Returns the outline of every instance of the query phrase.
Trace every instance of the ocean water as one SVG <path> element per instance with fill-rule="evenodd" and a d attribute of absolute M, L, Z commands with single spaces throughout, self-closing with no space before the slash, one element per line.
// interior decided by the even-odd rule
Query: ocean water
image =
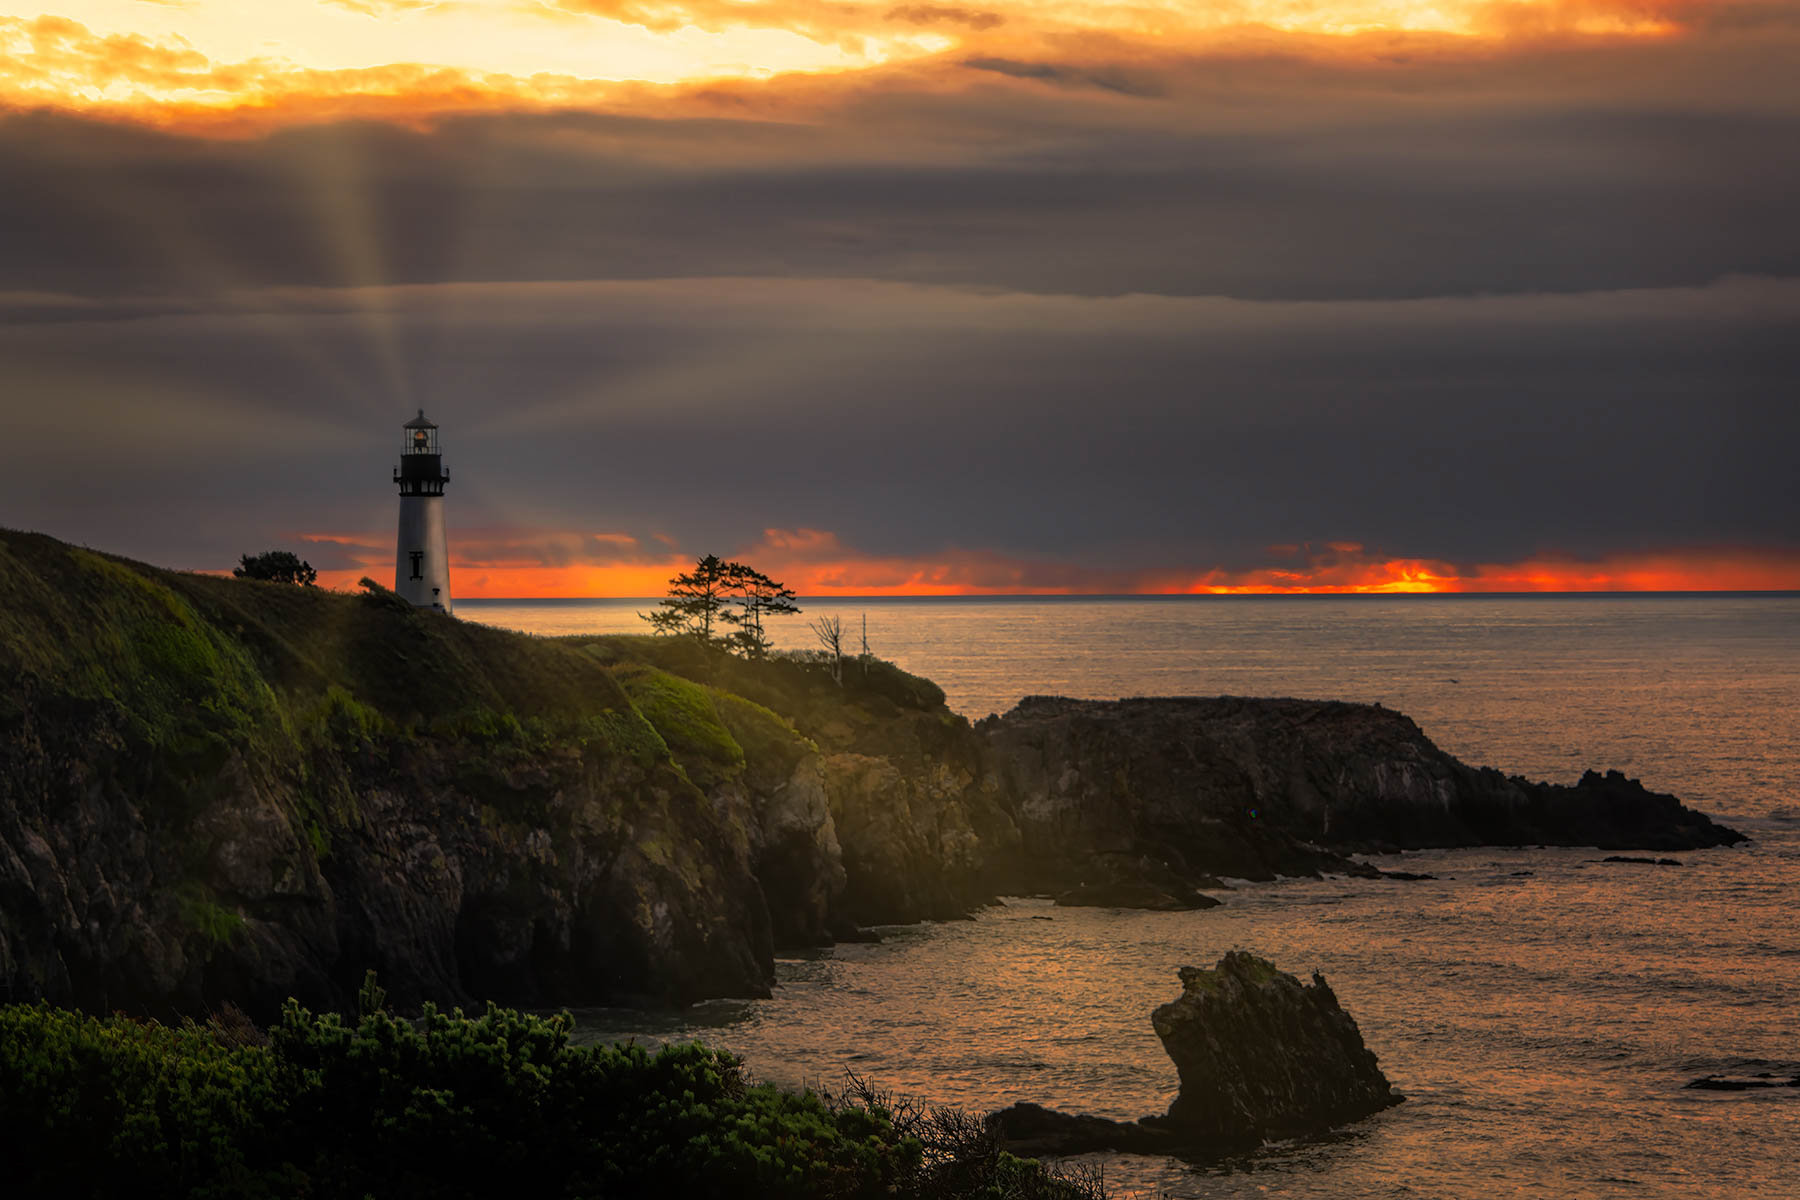
<path fill-rule="evenodd" d="M 584 1038 L 702 1039 L 740 1052 L 754 1075 L 787 1085 L 838 1083 L 850 1069 L 886 1089 L 983 1112 L 1020 1100 L 1125 1119 L 1163 1110 L 1175 1093 L 1176 1074 L 1149 1025 L 1150 1010 L 1178 994 L 1177 967 L 1246 947 L 1298 974 L 1322 970 L 1408 1103 L 1316 1141 L 1278 1144 L 1230 1163 L 1198 1166 L 1156 1157 L 1096 1156 L 1119 1195 L 1190 1197 L 1800 1197 L 1800 1089 L 1711 1094 L 1682 1087 L 1705 1073 L 1800 1072 L 1800 596 L 1716 596 L 828 602 L 807 606 L 858 627 L 866 610 L 872 651 L 942 683 L 953 706 L 973 716 L 1006 709 L 1020 695 L 1246 694 L 1377 700 L 1411 714 L 1438 743 L 1468 761 L 1564 781 L 1588 767 L 1622 769 L 1751 833 L 1749 845 L 1681 854 L 1681 868 L 1610 864 L 1586 849 L 1485 848 L 1419 853 L 1376 862 L 1437 875 L 1437 881 L 1287 880 L 1218 892 L 1224 907 L 1190 914 L 1058 908 L 1017 897 L 970 920 L 886 929 L 883 943 L 840 946 L 779 961 L 776 995 L 765 1001 L 715 1001 L 677 1012 L 591 1010 L 577 1014 Z M 464 603 L 465 617 L 548 633 L 636 629 L 639 603 Z"/>

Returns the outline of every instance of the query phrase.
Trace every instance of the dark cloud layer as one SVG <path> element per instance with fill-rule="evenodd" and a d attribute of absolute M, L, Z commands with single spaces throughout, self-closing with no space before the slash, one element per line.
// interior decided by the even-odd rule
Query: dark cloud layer
<path fill-rule="evenodd" d="M 263 297 L 259 316 L 211 314 L 22 325 L 0 334 L 1 389 L 39 402 L 1 464 L 7 519 L 198 563 L 278 530 L 379 531 L 390 520 L 387 476 L 405 406 L 384 384 L 384 338 L 407 367 L 405 389 L 446 426 L 457 518 L 468 525 L 670 533 L 688 547 L 745 545 L 767 526 L 829 528 L 863 552 L 916 554 L 961 544 L 1110 566 L 1257 563 L 1270 543 L 1346 539 L 1466 561 L 1505 561 L 1549 548 L 1588 554 L 1673 544 L 1791 543 L 1800 511 L 1788 469 L 1800 422 L 1787 390 L 1800 374 L 1800 284 L 1741 281 L 1698 290 L 1407 302 L 1257 303 L 1218 300 L 1051 298 L 834 282 L 699 281 L 626 285 L 427 288 L 392 294 Z"/>
<path fill-rule="evenodd" d="M 170 562 L 217 566 L 288 531 L 380 531 L 391 518 L 386 476 L 398 424 L 420 404 L 446 423 L 455 518 L 473 527 L 668 533 L 690 550 L 750 544 L 765 527 L 829 529 L 858 551 L 918 555 L 956 545 L 1115 567 L 1259 562 L 1269 544 L 1340 540 L 1465 562 L 1714 542 L 1795 546 L 1800 494 L 1791 484 L 1800 358 L 1799 85 L 1771 83 L 1766 46 L 1731 56 L 1707 47 L 1622 51 L 1604 88 L 1571 55 L 1356 70 L 1269 58 L 1179 63 L 1120 57 L 947 65 L 956 86 L 892 78 L 804 111 L 646 118 L 597 113 L 465 116 L 417 128 L 349 122 L 217 140 L 38 112 L 0 117 L 0 524 L 33 526 Z"/>

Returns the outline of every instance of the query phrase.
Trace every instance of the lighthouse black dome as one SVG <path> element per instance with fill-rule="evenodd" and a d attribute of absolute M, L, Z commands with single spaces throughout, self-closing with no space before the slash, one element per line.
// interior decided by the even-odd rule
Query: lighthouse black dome
<path fill-rule="evenodd" d="M 421 408 L 416 418 L 405 423 L 403 427 L 406 431 L 400 464 L 394 473 L 394 480 L 399 486 L 401 495 L 441 495 L 450 473 L 443 467 L 438 438 L 438 426 L 426 418 Z"/>

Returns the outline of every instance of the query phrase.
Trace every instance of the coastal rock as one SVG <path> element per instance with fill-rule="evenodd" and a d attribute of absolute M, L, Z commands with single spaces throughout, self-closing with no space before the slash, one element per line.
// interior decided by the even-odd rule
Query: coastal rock
<path fill-rule="evenodd" d="M 1196 882 L 1209 875 L 1257 879 L 1336 872 L 1374 878 L 1389 874 L 1348 857 L 1354 853 L 1491 844 L 1589 845 L 1607 849 L 1688 849 L 1741 842 L 1739 834 L 1616 772 L 1586 774 L 1573 786 L 1538 783 L 1468 766 L 1438 749 L 1408 717 L 1379 706 L 1289 699 L 1175 698 L 1092 701 L 1032 697 L 1005 715 L 980 722 L 992 792 L 1002 797 L 1019 832 L 1019 862 L 1033 890 L 1055 892 L 1098 878 L 1120 883 L 1117 863 L 1141 863 L 1138 878 L 1158 886 L 1169 877 Z"/>
<path fill-rule="evenodd" d="M 960 799 L 970 782 L 942 763 L 920 764 L 921 771 L 908 771 L 888 758 L 844 752 L 823 760 L 833 817 L 845 846 L 845 870 L 849 881 L 846 906 L 855 921 L 870 925 L 965 917 L 992 896 L 980 883 L 982 844 Z"/>
<path fill-rule="evenodd" d="M 1780 1075 L 1768 1072 L 1761 1072 L 1751 1075 L 1713 1075 L 1694 1080 L 1683 1086 L 1687 1089 L 1729 1092 L 1737 1092 L 1777 1088 L 1800 1088 L 1800 1074 Z"/>
<path fill-rule="evenodd" d="M 1004 1147 L 1020 1155 L 1075 1154 L 1101 1150 L 1206 1158 L 1247 1151 L 1267 1140 L 1313 1134 L 1372 1115 L 1403 1100 L 1380 1071 L 1375 1055 L 1364 1046 L 1358 1027 L 1319 974 L 1308 986 L 1255 955 L 1233 950 L 1212 969 L 1181 967 L 1182 996 L 1154 1011 L 1151 1022 L 1177 1068 L 1181 1088 L 1166 1115 L 1125 1122 L 1059 1112 L 1023 1102 L 988 1116 L 987 1125 Z"/>
<path fill-rule="evenodd" d="M 29 535 L 1 533 L 0 722 L 0 995 L 107 1011 L 198 1015 L 229 1001 L 264 1019 L 290 994 L 315 1007 L 343 1007 L 372 967 L 396 1003 L 681 1001 L 722 994 L 766 994 L 772 978 L 772 939 L 763 892 L 735 831 L 680 769 L 606 668 L 578 650 L 361 597 L 154 570 Z"/>
<path fill-rule="evenodd" d="M 1005 892 L 1056 896 L 1061 903 L 1206 908 L 1224 878 L 1383 873 L 1351 853 L 1425 846 L 1552 843 L 1672 850 L 1737 841 L 1739 836 L 1613 772 L 1564 789 L 1471 769 L 1437 750 L 1404 716 L 1369 706 L 1286 700 L 1031 701 L 976 726 L 948 710 L 936 685 L 874 659 L 846 661 L 839 672 L 800 658 L 742 661 L 679 638 L 538 639 L 420 612 L 372 583 L 361 596 L 164 571 L 30 535 L 0 532 L 0 996 L 157 1014 L 202 1012 L 227 1000 L 265 1016 L 288 994 L 316 1007 L 341 1007 L 373 967 L 397 1003 L 677 1003 L 709 996 L 766 994 L 776 947 L 862 936 L 859 926 L 962 917 Z"/>
<path fill-rule="evenodd" d="M 1634 864 L 1645 865 L 1672 866 L 1683 866 L 1683 861 L 1669 858 L 1657 858 L 1638 856 L 1610 855 L 1600 861 L 1607 863 Z"/>
<path fill-rule="evenodd" d="M 1180 1091 L 1165 1117 L 1156 1122 L 1186 1139 L 1224 1146 L 1253 1145 L 1270 1138 L 1304 1135 L 1362 1118 L 1401 1101 L 1363 1043 L 1359 1028 L 1319 973 L 1306 985 L 1253 954 L 1232 950 L 1213 969 L 1181 968 L 1182 996 L 1154 1011 L 1151 1022 L 1178 1070 Z"/>
<path fill-rule="evenodd" d="M 1073 1155 L 1105 1151 L 1144 1154 L 1179 1154 L 1193 1147 L 1185 1146 L 1173 1131 L 1138 1122 L 1122 1122 L 1085 1114 L 1067 1114 L 1028 1102 L 1020 1102 L 985 1117 L 984 1125 L 997 1142 L 1011 1154 L 1034 1157 Z"/>

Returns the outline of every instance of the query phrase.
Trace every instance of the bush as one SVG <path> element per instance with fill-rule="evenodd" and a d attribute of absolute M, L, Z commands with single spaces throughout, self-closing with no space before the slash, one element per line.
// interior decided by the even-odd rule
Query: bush
<path fill-rule="evenodd" d="M 479 1019 L 427 1006 L 417 1023 L 394 1018 L 371 981 L 357 1019 L 311 1013 L 291 1000 L 264 1043 L 230 1020 L 172 1028 L 121 1017 L 98 1019 L 41 1006 L 0 1008 L 0 1105 L 6 1178 L 26 1194 L 167 1196 L 464 1197 L 780 1197 L 798 1200 L 901 1196 L 1083 1200 L 1103 1193 L 997 1151 L 969 1118 L 903 1109 L 864 1089 L 834 1098 L 750 1084 L 734 1056 L 694 1043 L 649 1051 L 635 1044 L 587 1047 L 570 1045 L 571 1020 L 493 1008 Z"/>
<path fill-rule="evenodd" d="M 312 586 L 316 585 L 317 571 L 310 564 L 289 551 L 274 550 L 255 555 L 242 555 L 240 565 L 232 570 L 235 577 L 262 581 Z"/>

